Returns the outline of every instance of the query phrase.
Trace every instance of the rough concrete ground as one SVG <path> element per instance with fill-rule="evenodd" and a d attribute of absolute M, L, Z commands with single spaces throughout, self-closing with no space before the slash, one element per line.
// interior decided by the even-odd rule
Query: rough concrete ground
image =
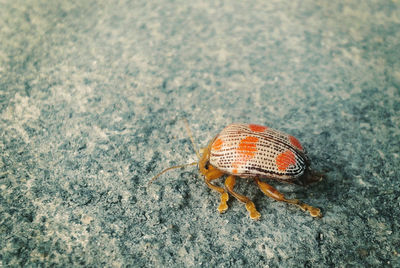
<path fill-rule="evenodd" d="M 81 1 L 5 0 L 0 3 L 0 169 L 0 266 L 65 266 L 244 267 L 400 267 L 399 207 L 400 179 L 400 3 L 396 1 L 126 1 Z M 187 118 L 198 146 L 202 147 L 227 124 L 233 122 L 251 122 L 270 126 L 295 135 L 308 151 L 314 168 L 326 173 L 327 179 L 308 188 L 272 183 L 282 192 L 322 208 L 325 217 L 316 220 L 298 209 L 266 198 L 254 184 L 239 179 L 237 190 L 253 199 L 262 216 L 258 222 L 250 220 L 243 205 L 231 198 L 229 211 L 222 215 L 217 212 L 218 195 L 208 189 L 194 166 L 170 171 L 149 187 L 147 183 L 152 176 L 168 166 L 196 161 L 196 157 L 181 118 Z"/>

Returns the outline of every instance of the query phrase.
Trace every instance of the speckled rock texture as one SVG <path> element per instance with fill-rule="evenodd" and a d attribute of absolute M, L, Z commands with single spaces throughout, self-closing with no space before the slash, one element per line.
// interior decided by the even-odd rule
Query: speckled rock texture
<path fill-rule="evenodd" d="M 0 4 L 0 257 L 0 267 L 34 266 L 152 267 L 400 267 L 400 229 L 400 1 L 313 1 L 309 0 L 235 1 L 87 1 L 3 0 Z M 217 211 L 219 195 L 207 188 L 195 166 L 169 171 L 149 186 L 148 181 L 164 168 L 197 160 L 182 118 L 187 118 L 197 146 L 202 149 L 225 125 L 234 122 L 249 122 L 270 126 L 296 136 L 308 151 L 314 168 L 327 174 L 325 180 L 307 187 L 270 182 L 290 198 L 298 198 L 323 210 L 324 218 L 315 219 L 295 207 L 268 199 L 251 181 L 239 180 L 236 189 L 252 199 L 262 215 L 260 221 L 251 221 L 243 204 L 231 198 L 228 211 L 221 215 Z"/>

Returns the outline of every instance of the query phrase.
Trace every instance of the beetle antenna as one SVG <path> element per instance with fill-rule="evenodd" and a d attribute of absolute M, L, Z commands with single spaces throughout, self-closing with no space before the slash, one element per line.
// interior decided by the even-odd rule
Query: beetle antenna
<path fill-rule="evenodd" d="M 189 126 L 189 124 L 186 118 L 183 118 L 185 123 L 185 126 L 191 141 L 194 149 L 199 160 L 201 159 L 199 152 L 193 138 L 193 136 Z"/>
<path fill-rule="evenodd" d="M 160 176 L 166 172 L 173 169 L 182 168 L 184 167 L 198 164 L 198 162 L 194 162 L 190 163 L 181 165 L 173 166 L 165 169 L 156 175 L 149 181 L 149 185 Z M 183 118 L 185 125 L 187 131 L 191 141 L 196 154 L 199 160 L 201 159 L 200 155 L 196 145 L 194 141 L 192 133 L 190 129 L 189 124 L 186 118 Z"/>
<path fill-rule="evenodd" d="M 181 165 L 173 166 L 165 169 L 153 177 L 149 182 L 149 184 L 150 184 L 160 176 L 166 172 L 170 170 L 184 167 L 197 164 L 199 162 L 194 162 L 190 163 Z"/>

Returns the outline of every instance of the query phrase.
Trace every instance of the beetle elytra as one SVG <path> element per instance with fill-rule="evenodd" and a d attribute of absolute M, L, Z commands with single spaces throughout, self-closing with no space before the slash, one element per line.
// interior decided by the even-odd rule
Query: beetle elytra
<path fill-rule="evenodd" d="M 295 137 L 277 130 L 264 126 L 253 124 L 231 124 L 226 127 L 210 141 L 208 145 L 203 151 L 200 157 L 191 134 L 187 121 L 185 121 L 188 132 L 199 160 L 198 162 L 167 168 L 152 178 L 151 183 L 159 176 L 169 170 L 186 166 L 198 164 L 199 171 L 204 176 L 206 185 L 213 190 L 221 194 L 218 211 L 223 214 L 228 208 L 227 202 L 230 194 L 243 203 L 248 211 L 251 218 L 256 220 L 260 218 L 260 214 L 253 203 L 249 198 L 234 191 L 234 187 L 236 183 L 236 178 L 246 178 L 254 181 L 264 194 L 276 200 L 296 205 L 304 211 L 308 211 L 312 217 L 323 217 L 320 209 L 304 203 L 296 199 L 287 199 L 284 195 L 261 179 L 271 179 L 283 182 L 304 185 L 322 179 L 323 175 L 311 170 L 310 161 L 300 142 Z M 212 181 L 222 177 L 223 175 L 227 175 L 224 188 L 214 185 Z"/>

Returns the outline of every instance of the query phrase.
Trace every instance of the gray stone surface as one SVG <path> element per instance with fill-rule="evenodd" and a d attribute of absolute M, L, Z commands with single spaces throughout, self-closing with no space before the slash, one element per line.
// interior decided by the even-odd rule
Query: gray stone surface
<path fill-rule="evenodd" d="M 86 1 L 2 0 L 0 4 L 0 169 L 0 266 L 101 266 L 274 267 L 375 266 L 400 267 L 399 207 L 400 203 L 400 5 L 398 1 L 107 1 Z M 327 179 L 308 188 L 277 183 L 272 184 L 291 197 L 296 197 L 323 209 L 324 217 L 316 220 L 298 209 L 266 198 L 253 183 L 239 179 L 237 190 L 253 199 L 263 217 L 258 221 L 252 221 L 241 203 L 232 199 L 229 203 L 230 209 L 221 216 L 217 210 L 219 196 L 208 189 L 194 166 L 170 171 L 149 187 L 147 183 L 152 176 L 168 166 L 196 161 L 196 157 L 182 121 L 184 117 L 188 119 L 196 143 L 202 147 L 227 124 L 233 122 L 252 122 L 270 126 L 297 136 L 309 152 L 314 168 L 326 172 Z"/>

